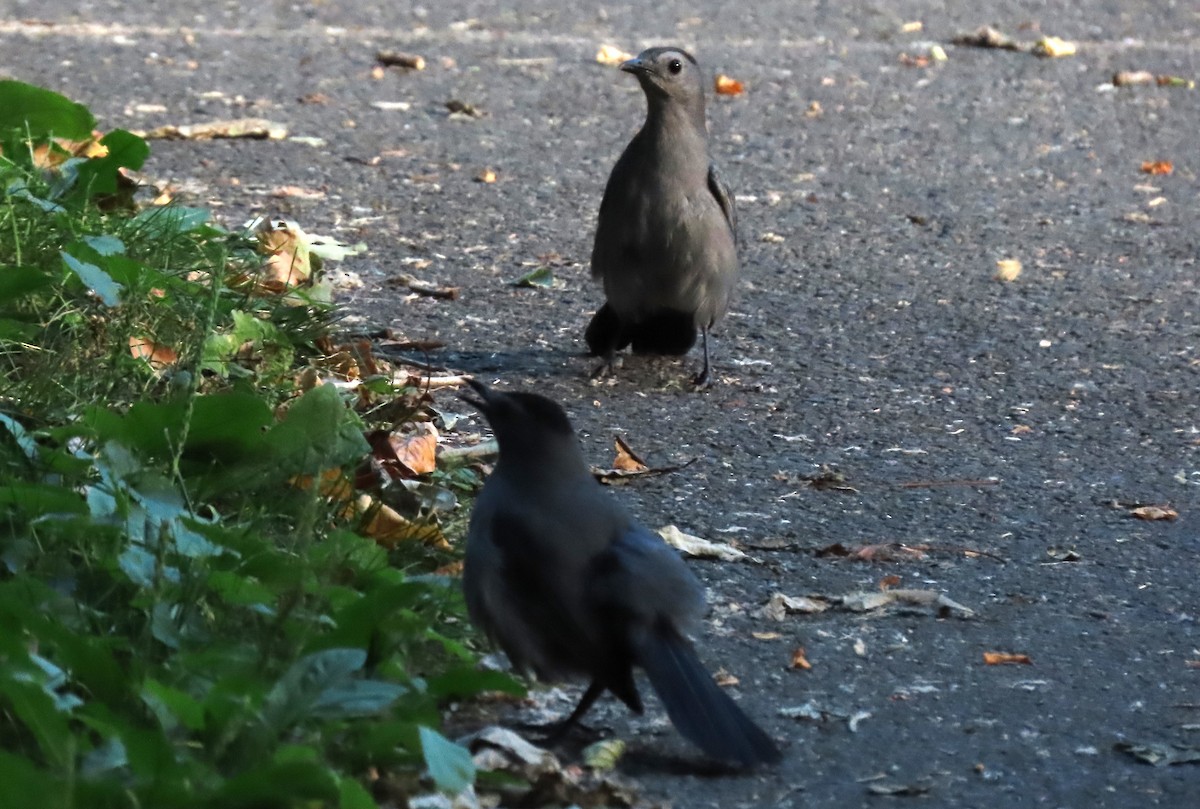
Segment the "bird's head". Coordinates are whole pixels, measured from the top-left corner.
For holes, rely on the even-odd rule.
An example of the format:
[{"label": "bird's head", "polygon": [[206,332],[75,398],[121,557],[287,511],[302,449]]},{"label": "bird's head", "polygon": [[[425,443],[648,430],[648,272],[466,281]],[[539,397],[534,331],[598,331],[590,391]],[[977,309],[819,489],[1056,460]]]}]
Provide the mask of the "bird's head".
[{"label": "bird's head", "polygon": [[636,57],[621,64],[620,69],[635,75],[652,105],[657,101],[671,100],[703,104],[703,85],[700,68],[692,55],[682,49],[673,47],[656,47],[645,50]]},{"label": "bird's head", "polygon": [[535,393],[498,391],[476,380],[467,380],[474,394],[461,394],[460,398],[478,409],[489,421],[500,447],[501,459],[517,460],[522,458],[549,463],[568,456],[573,464],[580,455],[578,442],[571,424],[562,407],[549,398]]}]

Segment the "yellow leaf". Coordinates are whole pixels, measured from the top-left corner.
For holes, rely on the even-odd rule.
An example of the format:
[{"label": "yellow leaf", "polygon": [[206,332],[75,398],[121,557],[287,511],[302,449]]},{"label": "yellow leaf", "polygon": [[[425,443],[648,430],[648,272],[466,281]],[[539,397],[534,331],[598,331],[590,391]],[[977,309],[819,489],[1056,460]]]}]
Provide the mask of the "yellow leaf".
[{"label": "yellow leaf", "polygon": [[608,44],[602,44],[596,55],[596,61],[602,64],[612,66],[616,66],[635,57],[631,54],[626,52],[614,45]]},{"label": "yellow leaf", "polygon": [[1020,275],[1023,269],[1021,261],[1014,259],[1004,259],[996,261],[996,270],[994,278],[1001,281],[1008,282],[1016,280]]},{"label": "yellow leaf", "polygon": [[362,495],[359,499],[360,510],[364,506],[365,518],[359,528],[359,533],[390,549],[406,542],[418,542],[442,550],[449,550],[451,546],[436,523],[413,521],[403,516],[387,505],[373,501],[368,497]]}]

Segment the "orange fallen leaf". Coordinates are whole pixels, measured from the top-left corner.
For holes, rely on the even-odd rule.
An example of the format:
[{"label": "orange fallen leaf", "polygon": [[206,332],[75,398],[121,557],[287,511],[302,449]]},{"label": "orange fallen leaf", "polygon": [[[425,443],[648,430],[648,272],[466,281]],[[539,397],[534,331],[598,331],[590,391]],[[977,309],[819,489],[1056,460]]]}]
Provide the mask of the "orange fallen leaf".
[{"label": "orange fallen leaf", "polygon": [[900,576],[896,575],[891,575],[884,577],[879,583],[880,590],[887,590],[900,584],[902,580]]},{"label": "orange fallen leaf", "polygon": [[745,87],[744,83],[724,74],[718,74],[715,79],[715,92],[722,95],[739,95],[745,92]]},{"label": "orange fallen leaf", "polygon": [[812,664],[807,660],[805,650],[802,646],[797,648],[793,651],[790,666],[793,669],[812,670]]},{"label": "orange fallen leaf", "polygon": [[171,348],[159,345],[146,338],[136,337],[130,337],[128,341],[131,354],[134,358],[145,360],[154,370],[161,370],[177,361],[178,357],[176,352]]},{"label": "orange fallen leaf", "polygon": [[1170,506],[1164,505],[1146,505],[1131,509],[1130,514],[1139,519],[1152,521],[1167,520],[1165,521],[1175,520],[1178,516],[1178,512]]},{"label": "orange fallen leaf", "polygon": [[1168,175],[1173,173],[1173,163],[1170,161],[1161,160],[1157,161],[1146,161],[1141,164],[1141,172],[1153,175]]},{"label": "orange fallen leaf", "polygon": [[614,469],[627,472],[639,472],[646,471],[648,467],[641,458],[637,455],[623,438],[618,435],[615,440],[617,453],[613,465]]},{"label": "orange fallen leaf", "polygon": [[1017,653],[991,652],[984,652],[983,656],[986,665],[1020,664],[1027,665],[1032,665],[1032,660],[1027,654]]},{"label": "orange fallen leaf", "polygon": [[413,433],[403,436],[393,433],[389,435],[389,443],[398,461],[414,475],[428,474],[436,469],[436,451],[438,444],[438,434],[436,429],[431,423],[419,423]]}]

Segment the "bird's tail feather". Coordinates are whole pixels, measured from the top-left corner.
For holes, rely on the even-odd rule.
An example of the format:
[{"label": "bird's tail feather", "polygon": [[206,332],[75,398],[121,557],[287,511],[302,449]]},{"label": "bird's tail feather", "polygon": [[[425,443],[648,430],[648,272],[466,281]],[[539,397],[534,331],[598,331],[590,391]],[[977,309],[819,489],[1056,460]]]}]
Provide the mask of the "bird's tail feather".
[{"label": "bird's tail feather", "polygon": [[696,655],[690,643],[671,627],[661,627],[646,634],[636,645],[637,661],[647,673],[672,722],[682,735],[694,743],[712,758],[745,766],[778,762],[782,755],[773,740],[744,713],[727,693],[718,686]]}]

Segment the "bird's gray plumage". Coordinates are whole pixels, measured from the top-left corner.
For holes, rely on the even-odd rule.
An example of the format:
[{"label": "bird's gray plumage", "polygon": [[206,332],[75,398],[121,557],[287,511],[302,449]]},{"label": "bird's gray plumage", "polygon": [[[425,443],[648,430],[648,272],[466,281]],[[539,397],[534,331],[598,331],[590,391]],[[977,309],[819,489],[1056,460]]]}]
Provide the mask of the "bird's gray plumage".
[{"label": "bird's gray plumage", "polygon": [[700,586],[677,553],[628,514],[593,478],[567,417],[557,403],[537,394],[498,392],[471,381],[476,397],[465,397],[488,417],[499,443],[501,456],[473,506],[462,581],[471,620],[505,651],[515,666],[548,681],[585,677],[590,685],[565,727],[577,720],[606,689],[639,714],[643,706],[632,674],[636,666],[645,670],[676,728],[711,757],[745,766],[779,760],[778,748],[715,683],[697,657],[686,634],[697,626],[705,606]]},{"label": "bird's gray plumage", "polygon": [[709,155],[702,73],[691,55],[677,48],[650,48],[620,67],[638,78],[647,100],[647,120],[620,156],[608,180],[600,208],[591,261],[593,277],[602,282],[607,300],[586,328],[585,337],[590,353],[605,357],[601,370],[611,366],[615,352],[629,345],[638,353],[684,354],[693,346],[698,329],[704,340],[704,366],[696,382],[704,384],[709,377],[708,331],[728,309],[737,274],[736,217],[733,198]]}]

